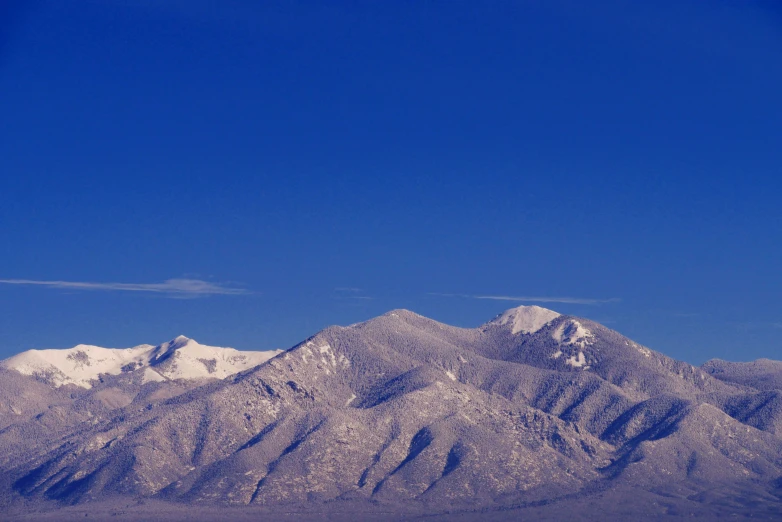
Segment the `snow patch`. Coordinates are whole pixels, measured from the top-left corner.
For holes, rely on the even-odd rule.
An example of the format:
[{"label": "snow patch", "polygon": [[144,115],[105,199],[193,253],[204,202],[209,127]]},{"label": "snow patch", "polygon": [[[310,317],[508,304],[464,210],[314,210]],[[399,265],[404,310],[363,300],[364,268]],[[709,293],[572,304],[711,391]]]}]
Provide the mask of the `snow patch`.
[{"label": "snow patch", "polygon": [[573,367],[582,367],[586,366],[586,358],[583,352],[579,351],[579,352],[576,356],[572,356],[565,360],[565,363]]},{"label": "snow patch", "polygon": [[161,382],[166,380],[164,377],[150,368],[145,368],[142,377],[142,385],[150,382]]},{"label": "snow patch", "polygon": [[446,375],[453,381],[456,381],[456,377],[453,373],[449,371],[445,371]]},{"label": "snow patch", "polygon": [[552,334],[552,338],[559,343],[567,345],[572,345],[582,347],[582,348],[590,344],[594,341],[594,334],[586,328],[577,320],[571,320],[571,321],[561,323]]},{"label": "snow patch", "polygon": [[521,306],[506,311],[495,318],[488,324],[510,325],[512,334],[522,333],[525,334],[531,334],[538,331],[555,319],[561,315],[551,310],[537,306]]}]

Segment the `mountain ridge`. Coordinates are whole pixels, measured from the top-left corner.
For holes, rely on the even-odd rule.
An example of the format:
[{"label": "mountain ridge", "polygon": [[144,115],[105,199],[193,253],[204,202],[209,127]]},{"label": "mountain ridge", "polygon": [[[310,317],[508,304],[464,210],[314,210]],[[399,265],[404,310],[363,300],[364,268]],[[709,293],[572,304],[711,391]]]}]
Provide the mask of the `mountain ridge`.
[{"label": "mountain ridge", "polygon": [[781,393],[721,379],[705,370],[660,354],[588,319],[521,307],[507,311],[477,328],[456,328],[401,309],[350,326],[331,326],[260,364],[206,384],[182,379],[145,383],[133,373],[112,375],[68,398],[62,388],[48,386],[59,406],[35,414],[43,399],[25,415],[6,414],[0,432],[0,467],[7,478],[0,488],[5,505],[51,502],[76,505],[118,498],[150,498],[186,506],[218,504],[254,508],[321,503],[325,509],[362,505],[378,505],[433,514],[456,511],[497,510],[584,501],[598,490],[614,496],[630,490],[694,510],[711,510],[701,498],[724,503],[721,513],[782,513],[782,422]]},{"label": "mountain ridge", "polygon": [[[207,346],[181,335],[169,341],[158,345],[143,344],[130,348],[107,348],[82,344],[66,349],[29,350],[0,361],[0,367],[35,377],[58,387],[69,384],[84,388],[92,388],[92,382],[100,379],[101,374],[113,375],[145,368],[146,379],[160,380],[173,379],[223,378],[261,363],[278,354],[282,350],[262,351],[241,351],[229,348]],[[167,359],[178,360],[176,364],[163,365]]]}]

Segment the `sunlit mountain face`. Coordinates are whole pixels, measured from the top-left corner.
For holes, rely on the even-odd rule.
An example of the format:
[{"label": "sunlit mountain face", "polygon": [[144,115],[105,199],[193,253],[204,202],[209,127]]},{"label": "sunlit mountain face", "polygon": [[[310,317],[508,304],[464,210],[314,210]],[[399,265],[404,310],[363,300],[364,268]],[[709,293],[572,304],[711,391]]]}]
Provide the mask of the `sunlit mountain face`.
[{"label": "sunlit mountain face", "polygon": [[69,350],[27,351],[0,362],[0,464],[3,507],[10,513],[30,506],[83,516],[82,509],[118,509],[143,499],[171,516],[208,517],[229,506],[236,517],[299,509],[304,515],[360,513],[375,517],[426,516],[560,519],[566,515],[619,520],[636,512],[657,520],[689,512],[700,517],[755,516],[771,519],[782,515],[782,363],[766,360],[743,364],[713,360],[699,368],[665,356],[595,322],[532,306],[512,309],[473,329],[449,326],[406,310],[395,310],[360,324],[330,327],[284,352],[248,352],[204,346],[182,336],[163,344],[115,350],[81,345]]}]

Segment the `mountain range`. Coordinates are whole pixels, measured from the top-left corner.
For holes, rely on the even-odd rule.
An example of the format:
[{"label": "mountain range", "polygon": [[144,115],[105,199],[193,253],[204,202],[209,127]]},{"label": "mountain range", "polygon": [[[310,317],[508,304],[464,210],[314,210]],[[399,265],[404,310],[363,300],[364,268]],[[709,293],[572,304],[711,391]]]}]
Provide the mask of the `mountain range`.
[{"label": "mountain range", "polygon": [[182,336],[163,344],[116,350],[82,345],[66,350],[30,350],[0,362],[0,508],[13,520],[85,518],[188,520],[294,515],[301,519],[397,519],[404,518],[576,520],[782,519],[782,362],[766,360],[744,363],[713,360],[699,367],[667,357],[593,321],[533,306],[513,308],[475,329],[446,325],[406,310],[395,310],[360,324],[329,327],[284,352],[248,352],[204,346]]}]

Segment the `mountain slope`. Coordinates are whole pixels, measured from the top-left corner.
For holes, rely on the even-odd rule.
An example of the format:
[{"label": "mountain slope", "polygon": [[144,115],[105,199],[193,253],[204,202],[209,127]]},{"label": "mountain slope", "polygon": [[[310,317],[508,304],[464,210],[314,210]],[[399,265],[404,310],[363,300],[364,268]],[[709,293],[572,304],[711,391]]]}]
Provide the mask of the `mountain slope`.
[{"label": "mountain slope", "polygon": [[730,362],[717,359],[712,359],[702,366],[703,370],[718,379],[728,382],[749,386],[761,391],[782,390],[782,361],[776,361],[765,359],[749,362]]},{"label": "mountain slope", "polygon": [[[762,411],[778,412],[778,396],[758,397],[759,391],[713,378],[709,373],[645,348],[594,322],[533,307],[519,307],[473,330],[449,326],[401,309],[349,327],[330,327],[266,362],[229,377],[174,390],[168,387],[184,381],[151,382],[121,374],[104,378],[77,400],[96,402],[95,393],[128,393],[129,400],[102,409],[93,406],[91,418],[57,425],[48,437],[18,441],[26,429],[32,433],[41,422],[33,418],[0,431],[0,449],[17,457],[0,461],[6,503],[51,501],[73,504],[133,495],[183,503],[273,506],[320,502],[330,506],[360,503],[411,507],[433,512],[547,504],[625,488],[660,494],[691,504],[718,491],[736,509],[750,510],[759,497],[771,511],[782,510],[777,493],[782,472],[782,445],[774,415],[764,416]],[[170,348],[161,345],[148,366],[129,373],[163,366]]]}]

